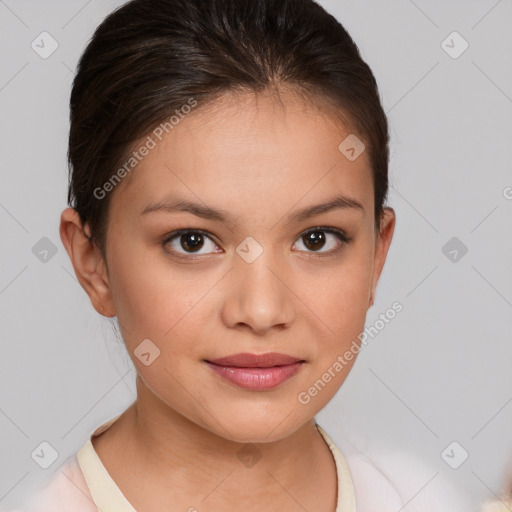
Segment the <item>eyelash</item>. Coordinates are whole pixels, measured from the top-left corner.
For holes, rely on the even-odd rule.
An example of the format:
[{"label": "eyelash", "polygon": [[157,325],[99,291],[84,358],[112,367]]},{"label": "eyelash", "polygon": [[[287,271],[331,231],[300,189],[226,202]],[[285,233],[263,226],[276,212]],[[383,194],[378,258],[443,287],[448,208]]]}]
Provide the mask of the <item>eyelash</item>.
[{"label": "eyelash", "polygon": [[[304,252],[314,259],[337,254],[342,249],[344,245],[349,243],[353,240],[348,237],[344,231],[333,227],[317,226],[318,227],[311,228],[301,233],[297,239],[298,240],[311,233],[318,232],[324,232],[334,234],[341,243],[336,248],[329,251],[320,252],[310,251],[298,251],[300,252]],[[215,243],[211,235],[207,232],[200,229],[180,229],[166,235],[162,242],[162,246],[167,252],[180,258],[191,260],[204,258],[207,255],[195,255],[191,252],[186,256],[175,251],[166,249],[167,244],[175,238],[184,234],[188,234],[192,233],[196,234],[200,234],[207,237]]]}]

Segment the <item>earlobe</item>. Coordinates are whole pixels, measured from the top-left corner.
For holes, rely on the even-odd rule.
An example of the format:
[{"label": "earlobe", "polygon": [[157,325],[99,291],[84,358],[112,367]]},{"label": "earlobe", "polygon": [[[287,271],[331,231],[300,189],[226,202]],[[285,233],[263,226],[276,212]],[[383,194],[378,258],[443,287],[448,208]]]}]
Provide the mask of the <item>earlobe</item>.
[{"label": "earlobe", "polygon": [[112,317],[116,315],[107,272],[104,260],[98,248],[90,239],[87,225],[82,229],[81,221],[77,211],[73,208],[66,208],[61,215],[59,232],[63,244],[69,256],[78,280],[88,295],[94,308],[103,316]]},{"label": "earlobe", "polygon": [[384,209],[379,231],[376,241],[373,273],[370,294],[369,307],[373,306],[377,284],[384,266],[389,248],[392,240],[396,221],[395,211],[389,207],[384,208]]}]

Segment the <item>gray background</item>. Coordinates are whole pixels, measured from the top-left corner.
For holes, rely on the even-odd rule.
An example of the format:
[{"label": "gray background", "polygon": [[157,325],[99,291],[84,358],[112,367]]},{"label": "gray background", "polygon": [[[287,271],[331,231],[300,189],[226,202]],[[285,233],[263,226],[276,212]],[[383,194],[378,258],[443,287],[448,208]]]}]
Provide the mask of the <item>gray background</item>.
[{"label": "gray background", "polygon": [[[512,273],[510,268],[512,245],[512,169],[510,158],[512,133],[512,1],[326,0],[320,2],[346,26],[376,76],[391,129],[390,202],[399,217],[395,237],[367,325],[371,325],[397,299],[404,308],[363,350],[350,376],[334,399],[316,419],[342,445],[347,430],[366,440],[364,446],[386,446],[413,454],[429,468],[429,476],[416,488],[418,497],[438,473],[468,493],[475,507],[483,497],[497,493],[504,484],[507,464],[512,462]],[[0,202],[0,333],[2,353],[0,360],[0,506],[10,507],[35,486],[50,478],[59,465],[81,447],[95,427],[125,409],[135,398],[134,369],[114,333],[112,321],[97,315],[76,279],[58,234],[59,213],[66,207],[68,103],[75,65],[95,27],[121,1],[28,1],[0,0],[0,141],[1,175]],[[48,469],[39,468],[30,455],[42,441],[50,442],[60,456]],[[455,471],[442,458],[440,453],[455,440],[469,453],[469,458]],[[30,46],[42,31],[48,31],[60,46],[51,56],[43,60]],[[440,44],[455,30],[470,44],[458,58],[452,58]],[[56,246],[42,262],[32,249],[45,236]],[[446,256],[441,250],[452,237],[458,237],[457,260]],[[454,52],[461,47],[461,40],[448,41]],[[469,250],[462,257],[461,243]]]}]

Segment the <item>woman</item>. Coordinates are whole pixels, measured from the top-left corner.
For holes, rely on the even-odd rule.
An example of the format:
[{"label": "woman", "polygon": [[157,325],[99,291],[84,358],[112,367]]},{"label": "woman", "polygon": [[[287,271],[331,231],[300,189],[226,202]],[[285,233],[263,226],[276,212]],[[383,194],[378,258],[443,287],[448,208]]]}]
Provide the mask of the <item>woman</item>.
[{"label": "woman", "polygon": [[118,511],[213,510],[348,512],[414,510],[392,481],[371,461],[361,456],[346,458],[314,418],[338,391],[357,359],[367,311],[372,304],[394,231],[395,214],[385,203],[388,186],[388,129],[374,76],[343,26],[312,0],[132,0],[108,16],[97,29],[80,60],[71,96],[69,205],[61,216],[60,235],[81,284],[99,314],[118,319],[124,342],[137,371],[137,399],[124,413],[99,427],[75,457],[71,457],[27,510],[114,510]]}]

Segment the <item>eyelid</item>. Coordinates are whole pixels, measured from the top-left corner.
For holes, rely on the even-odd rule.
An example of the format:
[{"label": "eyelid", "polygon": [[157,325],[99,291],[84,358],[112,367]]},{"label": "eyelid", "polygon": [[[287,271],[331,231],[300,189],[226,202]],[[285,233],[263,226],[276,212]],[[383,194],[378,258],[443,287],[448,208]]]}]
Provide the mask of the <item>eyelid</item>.
[{"label": "eyelid", "polygon": [[[202,235],[210,239],[215,245],[219,245],[216,241],[214,236],[210,233],[206,231],[201,229],[187,228],[182,228],[184,229],[179,229],[166,234],[163,238],[161,244],[165,247],[170,241],[179,236],[183,234],[192,233],[197,233]],[[207,254],[182,253],[172,250],[168,250],[167,252],[178,257],[189,259],[197,259],[204,258]]]},{"label": "eyelid", "polygon": [[346,242],[350,241],[352,239],[348,237],[348,236],[344,230],[330,226],[315,226],[317,227],[309,228],[302,232],[299,236],[303,236],[312,232],[320,231],[333,232],[338,234],[342,236]]},{"label": "eyelid", "polygon": [[333,257],[337,256],[341,250],[343,250],[344,246],[350,243],[352,240],[343,229],[338,228],[331,226],[315,226],[304,231],[298,236],[297,241],[301,239],[301,237],[313,232],[327,232],[335,235],[338,240],[337,246],[333,249],[326,251],[295,251],[301,253],[304,257],[309,259],[318,260],[322,258]]},{"label": "eyelid", "polygon": [[165,242],[170,240],[179,235],[185,234],[188,233],[198,233],[208,237],[209,238],[213,240],[215,237],[210,233],[201,229],[189,228],[183,228],[185,229],[180,229],[170,232],[165,235],[164,234],[163,241]]}]

